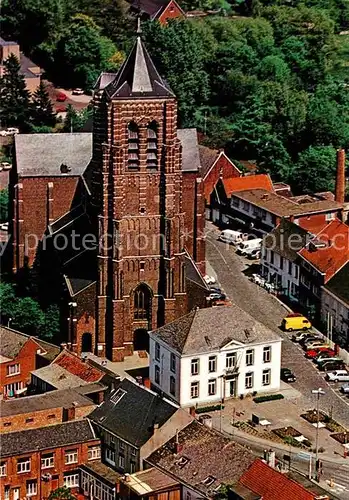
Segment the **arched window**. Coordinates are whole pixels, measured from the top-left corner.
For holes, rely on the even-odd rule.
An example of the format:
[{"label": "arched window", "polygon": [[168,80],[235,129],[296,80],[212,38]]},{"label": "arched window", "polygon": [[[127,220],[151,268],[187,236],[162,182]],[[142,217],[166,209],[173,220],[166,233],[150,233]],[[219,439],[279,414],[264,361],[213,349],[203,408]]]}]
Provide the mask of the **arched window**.
[{"label": "arched window", "polygon": [[128,168],[131,170],[139,170],[139,128],[134,122],[130,122],[128,126]]},{"label": "arched window", "polygon": [[148,125],[147,132],[147,168],[151,170],[158,169],[158,128],[157,123],[154,121]]},{"label": "arched window", "polygon": [[137,288],[134,293],[134,319],[150,319],[151,313],[151,293],[149,289],[146,285],[141,284]]}]

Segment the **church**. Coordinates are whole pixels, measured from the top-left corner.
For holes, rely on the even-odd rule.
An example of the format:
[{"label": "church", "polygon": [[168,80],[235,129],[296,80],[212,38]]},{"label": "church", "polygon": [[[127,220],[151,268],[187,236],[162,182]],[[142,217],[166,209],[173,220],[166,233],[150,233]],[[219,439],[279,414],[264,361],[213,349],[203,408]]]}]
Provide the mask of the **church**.
[{"label": "church", "polygon": [[95,86],[93,98],[93,133],[19,134],[15,139],[15,161],[10,181],[11,211],[11,254],[9,259],[14,273],[33,268],[38,279],[38,289],[44,303],[59,303],[62,314],[62,331],[67,347],[78,354],[88,351],[115,361],[121,361],[136,350],[147,350],[148,331],[173,321],[196,307],[205,307],[207,288],[202,276],[205,272],[205,241],[204,237],[205,207],[197,134],[195,129],[177,129],[177,98],[157,70],[138,32],[133,49],[117,74],[102,73]]}]

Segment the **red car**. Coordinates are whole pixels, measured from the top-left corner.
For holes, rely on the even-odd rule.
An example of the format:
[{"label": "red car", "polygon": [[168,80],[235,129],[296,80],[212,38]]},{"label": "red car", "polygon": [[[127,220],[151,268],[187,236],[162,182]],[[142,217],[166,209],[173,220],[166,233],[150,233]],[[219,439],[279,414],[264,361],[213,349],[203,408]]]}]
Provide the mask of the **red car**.
[{"label": "red car", "polygon": [[335,352],[327,347],[325,346],[323,347],[318,347],[318,348],[307,351],[306,356],[307,358],[312,359],[316,358],[320,353],[325,353],[329,355],[330,356],[335,356]]},{"label": "red car", "polygon": [[65,102],[67,99],[67,95],[62,92],[59,92],[56,97],[56,101],[59,102]]}]

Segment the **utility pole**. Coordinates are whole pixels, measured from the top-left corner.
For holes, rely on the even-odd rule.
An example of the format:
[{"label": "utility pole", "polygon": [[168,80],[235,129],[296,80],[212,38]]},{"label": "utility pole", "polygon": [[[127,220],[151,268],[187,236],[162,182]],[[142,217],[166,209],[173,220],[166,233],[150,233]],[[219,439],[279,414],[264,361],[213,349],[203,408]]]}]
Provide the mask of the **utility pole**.
[{"label": "utility pole", "polygon": [[318,482],[319,479],[318,454],[318,444],[319,424],[319,405],[320,395],[324,395],[325,391],[321,388],[313,390],[312,389],[312,394],[318,395],[317,396],[317,417],[316,436],[315,457],[315,478]]}]

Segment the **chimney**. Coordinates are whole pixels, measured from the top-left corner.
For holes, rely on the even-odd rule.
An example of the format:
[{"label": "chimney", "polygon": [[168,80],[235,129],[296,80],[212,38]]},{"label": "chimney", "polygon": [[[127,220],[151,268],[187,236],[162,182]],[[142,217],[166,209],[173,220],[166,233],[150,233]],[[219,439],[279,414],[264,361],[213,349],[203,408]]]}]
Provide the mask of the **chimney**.
[{"label": "chimney", "polygon": [[154,422],[153,427],[153,433],[154,435],[159,428],[159,424]]},{"label": "chimney", "polygon": [[275,468],[275,450],[274,452],[271,448],[268,452],[268,458],[267,462],[270,467]]},{"label": "chimney", "polygon": [[340,203],[344,203],[345,199],[345,189],[346,185],[345,170],[345,160],[346,158],[344,149],[338,149],[337,152],[337,171],[336,175],[335,194],[335,200]]},{"label": "chimney", "polygon": [[179,437],[178,428],[176,431],[175,451],[176,456],[178,454],[182,451],[183,446],[179,444]]}]

